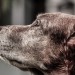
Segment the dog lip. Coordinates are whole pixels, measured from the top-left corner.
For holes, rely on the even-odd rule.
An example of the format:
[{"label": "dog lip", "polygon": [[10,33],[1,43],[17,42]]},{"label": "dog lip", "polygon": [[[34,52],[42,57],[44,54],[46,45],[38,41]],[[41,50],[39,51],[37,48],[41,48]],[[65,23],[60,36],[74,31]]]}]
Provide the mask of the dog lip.
[{"label": "dog lip", "polygon": [[10,57],[5,57],[4,55],[0,55],[0,59],[4,61],[8,64],[15,66],[20,69],[20,68],[29,69],[34,67],[36,66],[30,65],[28,64],[23,62],[16,59],[8,58]]},{"label": "dog lip", "polygon": [[10,64],[12,64],[14,66],[18,67],[19,69],[23,69],[27,70],[34,67],[30,66],[29,65],[17,60],[12,59],[14,60],[9,60]]}]

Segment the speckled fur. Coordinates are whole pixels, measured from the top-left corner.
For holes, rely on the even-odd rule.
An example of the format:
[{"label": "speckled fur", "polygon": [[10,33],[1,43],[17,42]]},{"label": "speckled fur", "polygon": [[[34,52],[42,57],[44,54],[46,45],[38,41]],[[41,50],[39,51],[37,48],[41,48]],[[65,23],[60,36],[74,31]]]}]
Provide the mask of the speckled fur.
[{"label": "speckled fur", "polygon": [[0,27],[0,56],[7,59],[11,64],[21,69],[22,70],[28,70],[32,72],[36,75],[75,75],[75,50],[74,52],[75,48],[75,16],[73,15],[66,14],[62,13],[45,13],[47,14],[42,14],[38,15],[35,21],[31,24],[26,26],[22,25],[3,26]]}]

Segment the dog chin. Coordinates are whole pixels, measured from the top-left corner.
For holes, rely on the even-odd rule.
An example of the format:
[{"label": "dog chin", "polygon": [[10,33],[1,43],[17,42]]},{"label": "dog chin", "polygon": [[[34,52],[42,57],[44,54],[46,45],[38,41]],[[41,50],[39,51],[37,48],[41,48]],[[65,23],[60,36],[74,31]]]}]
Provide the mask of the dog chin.
[{"label": "dog chin", "polygon": [[29,71],[34,74],[39,75],[44,75],[42,71],[42,70],[34,68],[19,68],[20,70],[25,71]]}]

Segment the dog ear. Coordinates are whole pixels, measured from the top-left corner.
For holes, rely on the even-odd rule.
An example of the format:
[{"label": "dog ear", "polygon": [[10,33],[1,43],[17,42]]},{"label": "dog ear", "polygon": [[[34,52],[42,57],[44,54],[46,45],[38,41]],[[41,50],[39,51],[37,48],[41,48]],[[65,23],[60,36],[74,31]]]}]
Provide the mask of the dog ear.
[{"label": "dog ear", "polygon": [[68,35],[66,43],[67,41],[67,44],[68,48],[72,50],[74,50],[75,48],[75,26],[73,22],[73,25],[68,26]]},{"label": "dog ear", "polygon": [[75,36],[73,36],[69,38],[67,42],[66,50],[65,50],[67,55],[66,56],[67,59],[71,61],[73,61],[71,60],[75,61]]},{"label": "dog ear", "polygon": [[75,49],[75,34],[69,38],[67,42],[67,46],[71,49],[73,49],[71,50]]}]

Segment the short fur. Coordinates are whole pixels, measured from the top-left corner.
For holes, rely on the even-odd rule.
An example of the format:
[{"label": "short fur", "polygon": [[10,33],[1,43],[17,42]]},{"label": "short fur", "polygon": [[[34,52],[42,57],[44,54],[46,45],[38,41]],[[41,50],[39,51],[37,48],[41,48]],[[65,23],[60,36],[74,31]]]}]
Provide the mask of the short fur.
[{"label": "short fur", "polygon": [[0,29],[0,54],[1,58],[5,58],[13,65],[25,71],[28,70],[32,72],[36,75],[75,75],[75,16],[73,15],[66,14],[62,13],[45,13],[47,14],[42,14],[38,15],[35,21],[31,24],[26,26],[24,25],[19,25],[5,26],[1,26]]}]

